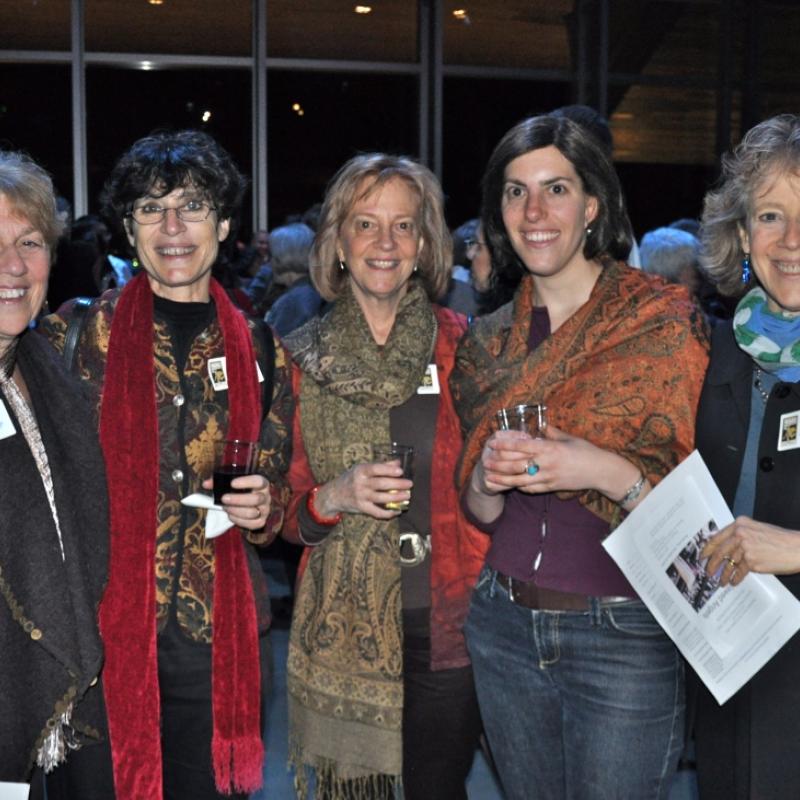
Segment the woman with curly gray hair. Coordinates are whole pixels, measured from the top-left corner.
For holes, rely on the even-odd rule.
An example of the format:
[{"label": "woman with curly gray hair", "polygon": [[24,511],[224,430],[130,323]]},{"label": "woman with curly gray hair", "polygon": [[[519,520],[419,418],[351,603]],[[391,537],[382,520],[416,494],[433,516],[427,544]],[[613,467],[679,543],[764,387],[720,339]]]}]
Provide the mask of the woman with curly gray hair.
[{"label": "woman with curly gray hair", "polygon": [[[800,597],[800,497],[795,488],[800,469],[800,216],[800,116],[781,115],[756,125],[724,160],[720,185],[706,196],[702,229],[705,269],[723,295],[742,296],[732,321],[715,327],[710,364],[697,416],[697,445],[737,519],[706,545],[709,574],[723,566],[722,583],[737,586],[750,572],[775,573],[793,594]],[[800,668],[800,637],[795,637],[727,704],[720,708],[704,688],[699,692],[696,728],[698,771],[702,798],[791,797],[800,785],[800,760],[796,757],[800,726],[795,710],[800,702],[800,685],[795,678]]]}]

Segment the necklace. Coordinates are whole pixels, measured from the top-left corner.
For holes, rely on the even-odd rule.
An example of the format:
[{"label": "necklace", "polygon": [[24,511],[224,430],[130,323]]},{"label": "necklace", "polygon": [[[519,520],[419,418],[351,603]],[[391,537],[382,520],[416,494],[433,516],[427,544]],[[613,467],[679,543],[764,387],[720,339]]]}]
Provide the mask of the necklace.
[{"label": "necklace", "polygon": [[761,381],[762,371],[760,367],[756,366],[755,369],[755,374],[753,383],[755,387],[761,396],[765,404],[766,404],[769,398],[769,393],[763,387]]}]

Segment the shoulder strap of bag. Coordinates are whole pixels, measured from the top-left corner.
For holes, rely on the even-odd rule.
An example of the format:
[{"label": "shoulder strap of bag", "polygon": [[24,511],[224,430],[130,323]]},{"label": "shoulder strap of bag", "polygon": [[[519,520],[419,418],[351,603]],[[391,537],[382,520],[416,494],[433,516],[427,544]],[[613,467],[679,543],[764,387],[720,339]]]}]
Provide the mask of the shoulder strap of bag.
[{"label": "shoulder strap of bag", "polygon": [[65,336],[64,348],[62,356],[68,373],[73,371],[76,349],[87,320],[89,310],[94,302],[94,298],[84,297],[79,297],[75,299],[72,313],[69,319]]},{"label": "shoulder strap of bag", "polygon": [[272,330],[261,318],[255,318],[256,325],[255,329],[261,342],[264,355],[263,361],[260,365],[264,378],[262,386],[262,395],[263,417],[267,416],[271,407],[273,396],[275,353],[275,347]]}]

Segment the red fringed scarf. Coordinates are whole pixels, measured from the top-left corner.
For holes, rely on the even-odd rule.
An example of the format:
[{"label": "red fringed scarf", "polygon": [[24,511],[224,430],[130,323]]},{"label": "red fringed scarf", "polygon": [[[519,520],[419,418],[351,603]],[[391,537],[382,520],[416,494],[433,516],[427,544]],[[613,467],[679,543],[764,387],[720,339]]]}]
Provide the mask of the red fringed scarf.
[{"label": "red fringed scarf", "polygon": [[[103,677],[110,733],[117,800],[162,800],[160,705],[157,667],[155,575],[156,515],[159,463],[159,446],[153,362],[153,300],[147,276],[143,273],[126,286],[116,306],[111,329],[101,410],[100,435],[107,468],[110,497],[111,535],[109,582],[100,609],[100,625],[106,653]],[[216,538],[212,660],[213,762],[217,788],[221,793],[252,792],[262,785],[263,752],[260,731],[260,678],[258,636],[254,599],[241,536],[234,531]],[[210,288],[224,339],[229,387],[229,425],[226,437],[258,441],[261,401],[250,334],[244,318],[213,279]]]}]

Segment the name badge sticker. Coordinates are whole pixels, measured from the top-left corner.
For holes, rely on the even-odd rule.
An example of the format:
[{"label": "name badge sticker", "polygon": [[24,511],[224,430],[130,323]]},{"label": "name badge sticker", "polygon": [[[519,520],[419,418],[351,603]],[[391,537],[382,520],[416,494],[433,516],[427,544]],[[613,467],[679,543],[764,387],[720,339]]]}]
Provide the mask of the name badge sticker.
[{"label": "name badge sticker", "polygon": [[800,410],[781,414],[779,427],[777,449],[783,451],[800,448],[800,438],[798,435],[798,426],[800,423]]},{"label": "name badge sticker", "polygon": [[10,415],[5,405],[4,401],[0,399],[0,439],[8,438],[16,434],[16,430],[13,423]]},{"label": "name badge sticker", "polygon": [[[215,391],[227,390],[228,386],[226,356],[209,359],[208,363],[208,368],[209,376]],[[264,383],[264,375],[257,361],[255,363],[259,383]]]},{"label": "name badge sticker", "polygon": [[440,394],[440,388],[437,365],[433,363],[427,366],[420,385],[417,390],[417,394]]},{"label": "name badge sticker", "polygon": [[227,390],[228,386],[226,364],[226,356],[209,359],[208,368],[209,376],[215,391]]}]

